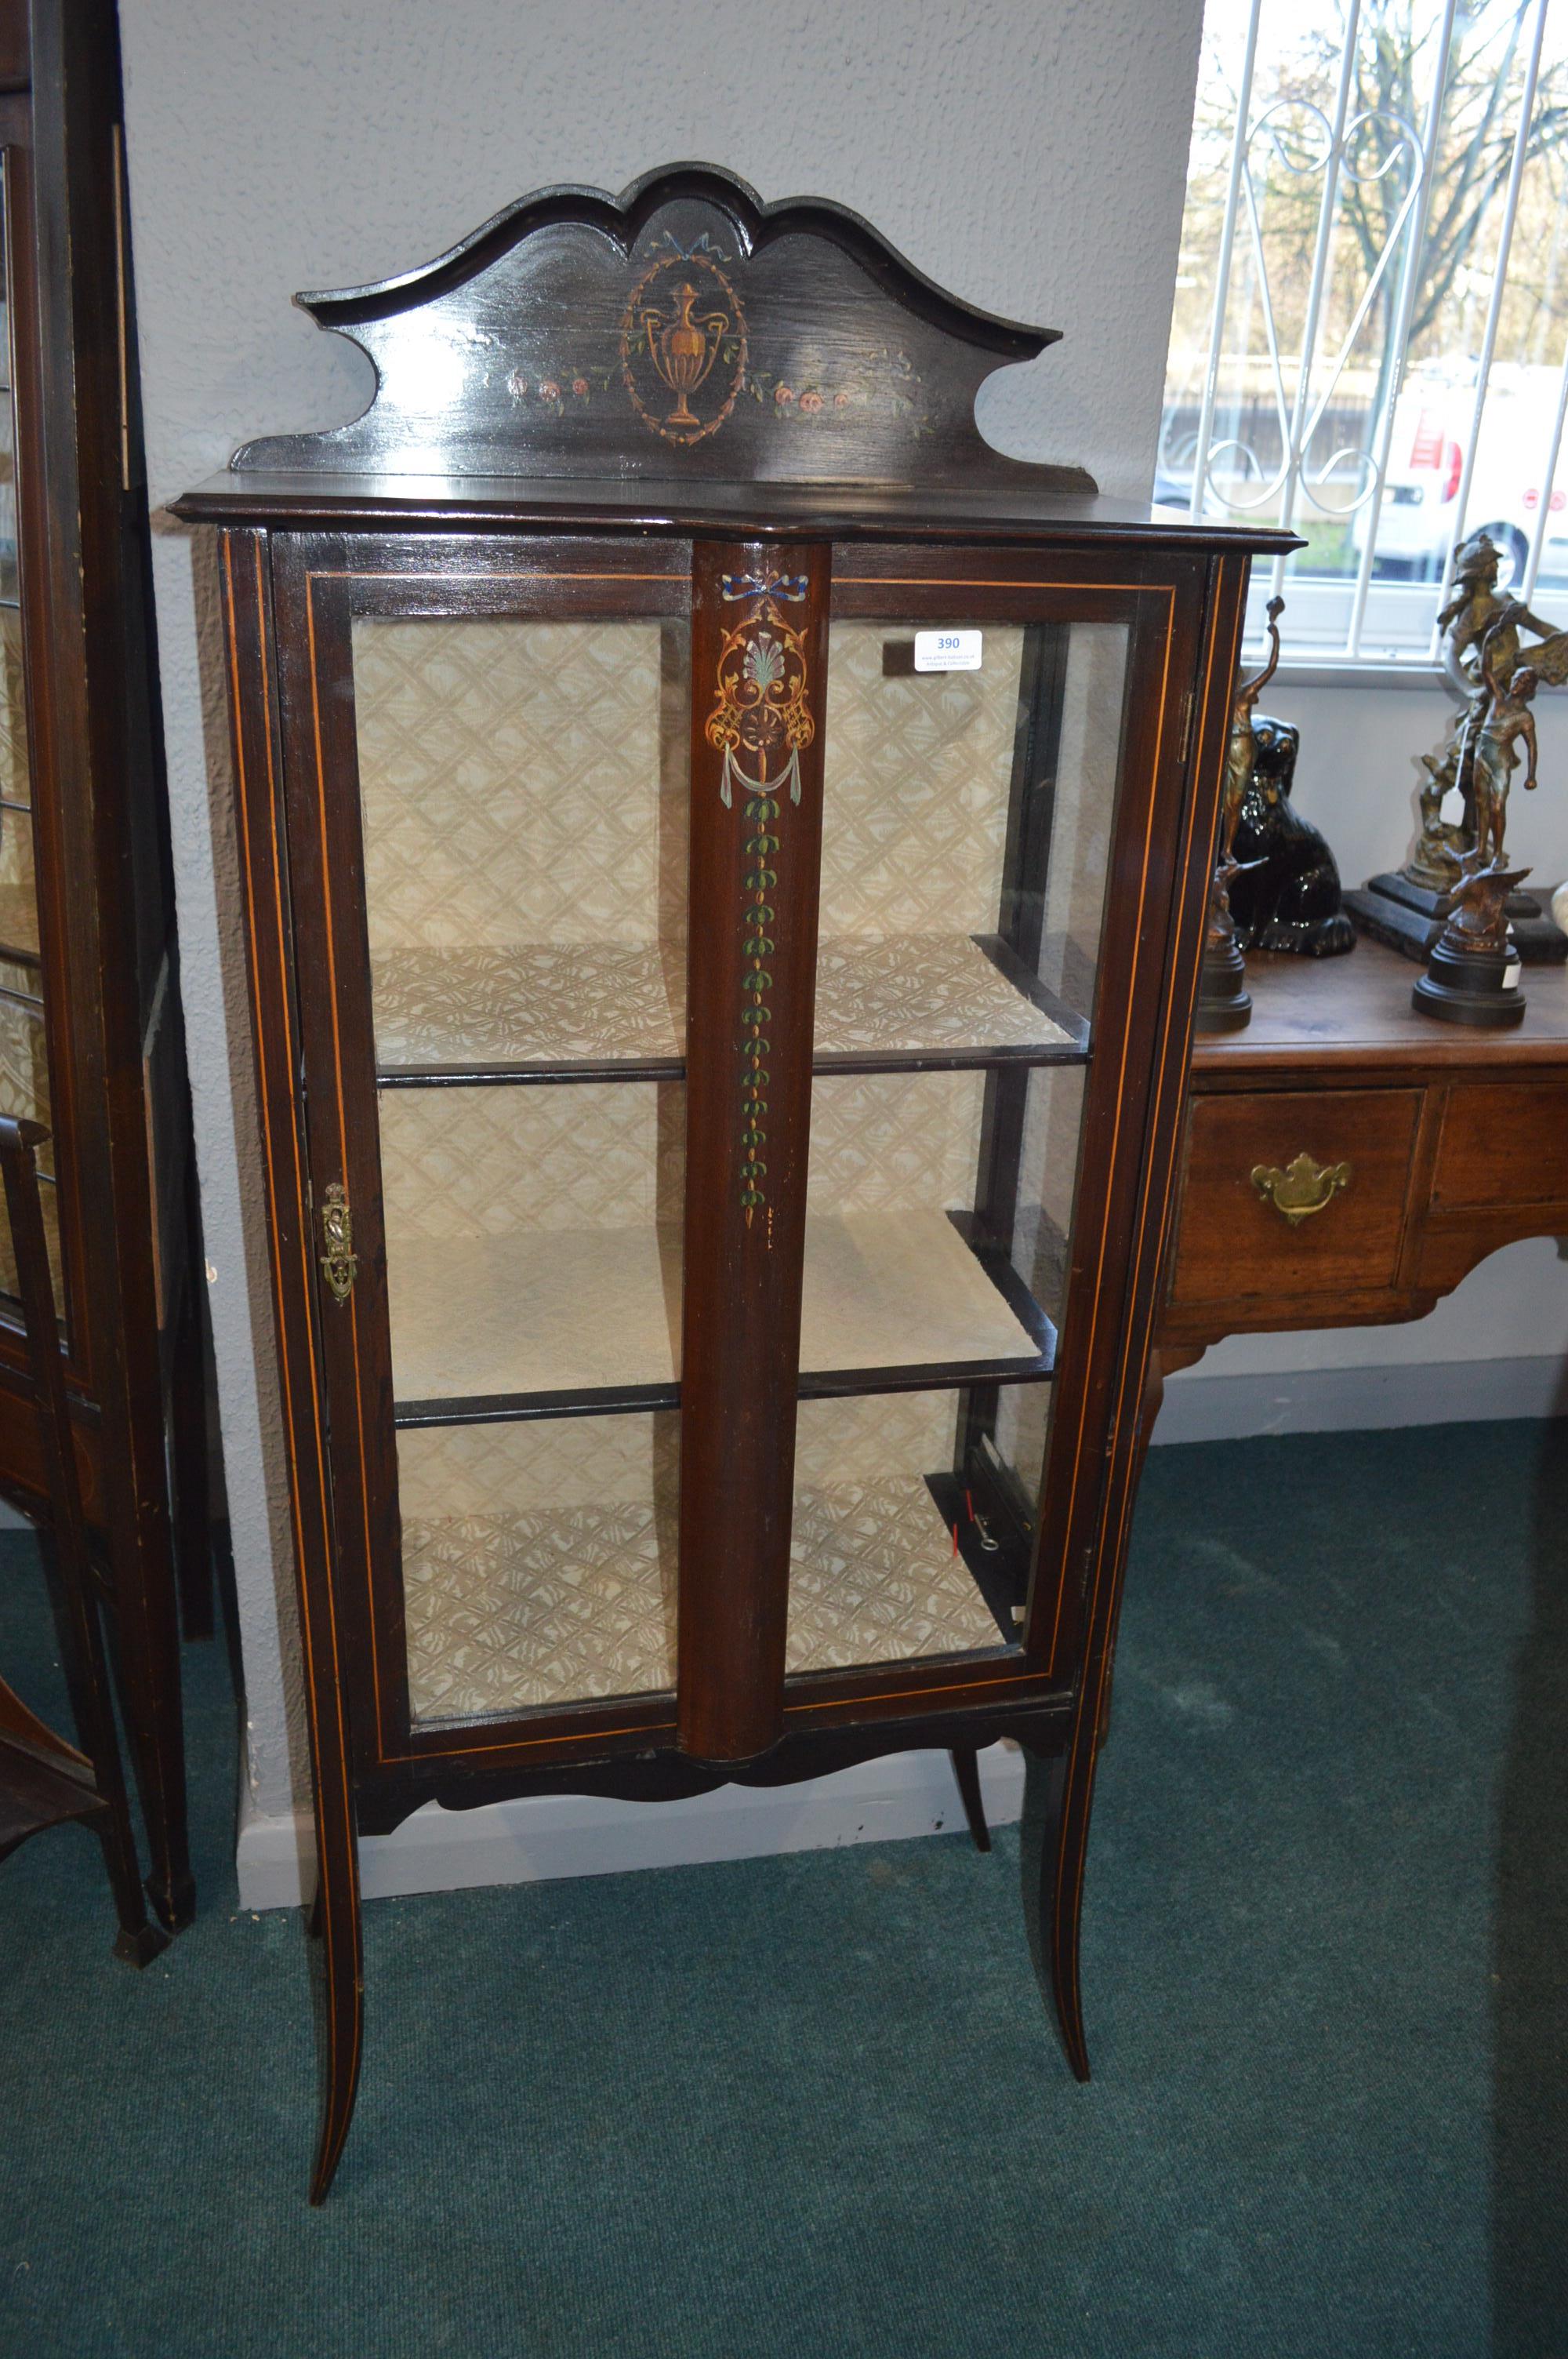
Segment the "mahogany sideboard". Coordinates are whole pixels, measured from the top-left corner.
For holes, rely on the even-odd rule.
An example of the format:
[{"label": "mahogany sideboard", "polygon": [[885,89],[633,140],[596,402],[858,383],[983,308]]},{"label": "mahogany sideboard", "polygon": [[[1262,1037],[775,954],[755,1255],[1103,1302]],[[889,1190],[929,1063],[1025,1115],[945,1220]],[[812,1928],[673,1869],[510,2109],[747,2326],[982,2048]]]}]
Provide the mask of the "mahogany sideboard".
[{"label": "mahogany sideboard", "polygon": [[1493,1251],[1525,1236],[1568,1235],[1568,976],[1562,968],[1527,968],[1525,1019],[1509,1034],[1443,1026],[1415,1012],[1409,997],[1416,968],[1390,950],[1364,940],[1350,956],[1324,963],[1276,953],[1248,958],[1254,1016],[1246,1030],[1195,1044],[1177,1229],[1158,1343],[1161,1375],[1193,1363],[1230,1332],[1389,1322],[1420,1318]]}]

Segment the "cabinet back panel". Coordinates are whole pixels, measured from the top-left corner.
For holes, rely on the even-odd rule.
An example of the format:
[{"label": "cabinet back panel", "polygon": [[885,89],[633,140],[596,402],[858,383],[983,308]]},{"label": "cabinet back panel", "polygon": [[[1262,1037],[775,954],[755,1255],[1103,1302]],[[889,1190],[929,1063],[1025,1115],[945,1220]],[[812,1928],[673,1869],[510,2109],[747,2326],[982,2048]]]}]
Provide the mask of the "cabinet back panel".
[{"label": "cabinet back panel", "polygon": [[678,1418],[667,1412],[404,1431],[397,1437],[410,1710],[415,1722],[509,1715],[587,1699],[674,1689],[675,1678],[676,1553]]}]

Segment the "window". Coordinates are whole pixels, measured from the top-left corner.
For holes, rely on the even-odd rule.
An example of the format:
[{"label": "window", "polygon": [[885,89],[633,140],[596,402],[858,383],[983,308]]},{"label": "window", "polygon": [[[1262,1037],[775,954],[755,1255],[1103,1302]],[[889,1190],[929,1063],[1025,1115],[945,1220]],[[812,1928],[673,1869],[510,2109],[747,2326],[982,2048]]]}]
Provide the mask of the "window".
[{"label": "window", "polygon": [[1262,602],[1281,590],[1289,600],[1289,647],[1299,660],[1362,664],[1427,663],[1457,540],[1485,526],[1504,553],[1502,584],[1524,595],[1568,589],[1568,5],[1542,0],[1207,0],[1155,495],[1192,512],[1287,521],[1308,547],[1255,573],[1249,630],[1260,635]]}]

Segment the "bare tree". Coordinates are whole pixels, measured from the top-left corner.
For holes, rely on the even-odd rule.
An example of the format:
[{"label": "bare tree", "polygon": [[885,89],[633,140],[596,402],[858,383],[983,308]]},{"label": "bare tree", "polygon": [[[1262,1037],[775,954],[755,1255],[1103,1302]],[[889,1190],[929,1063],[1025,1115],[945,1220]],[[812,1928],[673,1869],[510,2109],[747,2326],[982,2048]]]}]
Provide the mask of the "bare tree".
[{"label": "bare tree", "polygon": [[[1461,272],[1475,255],[1488,210],[1503,195],[1512,165],[1522,79],[1520,57],[1530,0],[1462,0],[1454,17],[1440,133],[1427,200],[1426,224],[1409,340],[1413,351],[1440,325]],[[1435,52],[1441,28],[1432,5],[1417,6],[1412,0],[1365,0],[1356,53],[1350,112],[1366,118],[1339,201],[1368,277],[1392,234],[1416,162],[1400,122],[1420,136],[1439,61]],[[1558,63],[1540,74],[1527,139],[1526,165],[1560,158],[1568,147],[1568,72]],[[1325,30],[1305,44],[1323,79],[1337,75],[1344,47],[1345,16],[1340,8],[1338,31]],[[1379,296],[1385,352],[1392,327],[1393,277],[1386,273]]]}]

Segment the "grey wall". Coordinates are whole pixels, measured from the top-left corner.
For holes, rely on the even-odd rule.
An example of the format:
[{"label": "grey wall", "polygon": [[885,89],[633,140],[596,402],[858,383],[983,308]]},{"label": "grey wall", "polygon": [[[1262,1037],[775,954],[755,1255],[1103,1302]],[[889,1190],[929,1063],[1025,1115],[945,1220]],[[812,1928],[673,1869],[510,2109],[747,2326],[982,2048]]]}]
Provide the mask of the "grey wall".
[{"label": "grey wall", "polygon": [[[219,466],[247,435],[339,422],[368,397],[368,365],[289,307],[296,288],[364,282],[426,260],[518,194],[557,179],[618,188],[654,164],[695,156],[736,168],[766,197],[824,193],[863,212],[926,272],[981,305],[1064,330],[1065,342],[984,397],[983,422],[1004,449],[1084,462],[1108,490],[1141,495],[1152,476],[1199,34],[1200,0],[946,0],[941,8],[810,0],[788,9],[748,0],[686,8],[658,0],[520,5],[517,0],[275,0],[257,9],[219,0],[122,0],[128,147],[151,493],[155,506]],[[252,1805],[265,1814],[287,1811],[292,1785],[285,1701],[293,1606],[267,1331],[227,795],[222,671],[211,641],[211,587],[184,535],[159,538],[157,583],[185,991],[250,1711]]]}]

